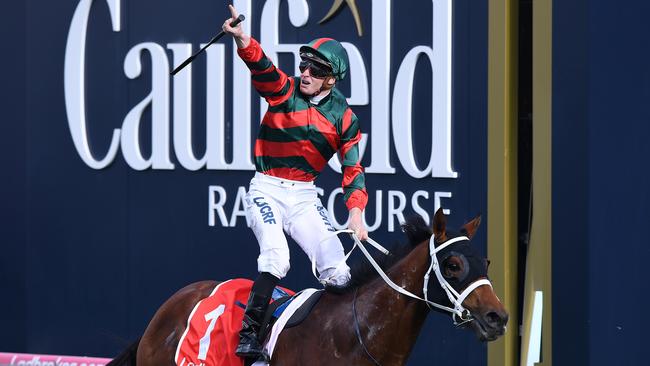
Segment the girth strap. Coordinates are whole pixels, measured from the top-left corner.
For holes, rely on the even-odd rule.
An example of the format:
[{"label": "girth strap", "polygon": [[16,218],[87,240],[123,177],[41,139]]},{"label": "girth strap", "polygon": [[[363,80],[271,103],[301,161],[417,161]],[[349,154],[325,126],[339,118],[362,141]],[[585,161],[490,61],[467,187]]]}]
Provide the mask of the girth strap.
[{"label": "girth strap", "polygon": [[357,316],[356,309],[356,303],[357,293],[358,289],[355,289],[352,305],[352,309],[354,321],[354,327],[356,335],[361,346],[364,351],[370,360],[377,366],[382,366],[370,353],[364,344],[363,339],[361,335],[360,328]]}]

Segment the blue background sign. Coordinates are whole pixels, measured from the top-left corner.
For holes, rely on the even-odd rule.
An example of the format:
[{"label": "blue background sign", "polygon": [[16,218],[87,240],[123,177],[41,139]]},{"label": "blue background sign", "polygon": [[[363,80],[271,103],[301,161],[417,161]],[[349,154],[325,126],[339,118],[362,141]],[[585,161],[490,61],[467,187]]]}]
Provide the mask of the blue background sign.
[{"label": "blue background sign", "polygon": [[[255,276],[258,247],[252,232],[246,227],[241,198],[253,173],[251,148],[264,107],[252,88],[242,61],[233,57],[233,43],[226,37],[173,79],[167,73],[214,35],[228,15],[226,4],[212,1],[181,1],[71,0],[11,2],[3,6],[8,17],[2,25],[7,53],[2,56],[5,112],[0,160],[10,173],[2,182],[3,205],[1,233],[3,252],[0,269],[4,298],[0,320],[7,331],[0,333],[0,344],[5,351],[112,356],[142,333],[159,304],[181,287],[198,280]],[[318,23],[332,4],[322,1],[234,1],[247,18],[244,25],[285,72],[294,73],[297,47],[317,37],[328,36],[344,42],[353,62],[350,77],[340,85],[367,134],[362,147],[369,200],[366,219],[373,238],[387,245],[407,239],[399,232],[399,222],[415,212],[429,216],[441,205],[450,212],[450,226],[457,227],[486,209],[487,63],[487,1],[389,1],[357,2],[361,22],[356,23],[350,8],[345,5],[329,22]],[[430,314],[408,364],[485,364],[486,348],[469,332],[455,329],[446,315]],[[347,214],[339,191],[341,176],[334,161],[316,182],[335,222],[343,228]],[[292,268],[282,285],[294,289],[318,286],[305,255],[292,244]],[[485,221],[475,240],[485,254]]]}]

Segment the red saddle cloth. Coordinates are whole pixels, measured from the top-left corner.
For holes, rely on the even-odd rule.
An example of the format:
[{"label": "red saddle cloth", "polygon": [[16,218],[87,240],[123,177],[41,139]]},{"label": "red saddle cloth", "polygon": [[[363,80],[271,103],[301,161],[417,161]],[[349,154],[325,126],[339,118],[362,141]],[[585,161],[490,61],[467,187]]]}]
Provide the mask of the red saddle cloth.
[{"label": "red saddle cloth", "polygon": [[[236,303],[246,304],[253,282],[247,279],[234,279],[220,283],[215,287],[210,296],[198,302],[189,317],[187,327],[178,345],[175,358],[176,366],[243,366],[243,360],[234,353],[239,341],[238,332],[240,331],[244,314],[244,309]],[[293,296],[293,291],[282,288],[286,292]]]}]

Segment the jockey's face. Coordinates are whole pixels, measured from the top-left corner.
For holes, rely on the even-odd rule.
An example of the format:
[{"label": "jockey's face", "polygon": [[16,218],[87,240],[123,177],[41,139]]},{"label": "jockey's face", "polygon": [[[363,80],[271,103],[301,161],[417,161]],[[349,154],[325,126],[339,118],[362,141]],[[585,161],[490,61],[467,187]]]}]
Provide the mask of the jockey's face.
[{"label": "jockey's face", "polygon": [[299,67],[300,73],[300,91],[307,96],[312,96],[317,93],[331,89],[335,83],[335,79],[332,75],[332,71],[330,66],[325,64],[321,59],[314,58],[312,54],[304,53],[301,56],[301,61]]},{"label": "jockey's face", "polygon": [[320,91],[324,83],[328,79],[318,78],[313,76],[310,68],[306,68],[305,70],[301,72],[300,77],[301,82],[300,85],[300,91],[304,94],[310,96],[315,94]]}]

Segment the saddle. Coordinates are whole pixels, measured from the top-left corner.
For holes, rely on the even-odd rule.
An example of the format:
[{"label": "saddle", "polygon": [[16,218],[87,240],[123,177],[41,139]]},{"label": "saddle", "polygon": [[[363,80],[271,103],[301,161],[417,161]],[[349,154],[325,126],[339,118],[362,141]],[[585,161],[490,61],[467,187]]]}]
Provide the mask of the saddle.
[{"label": "saddle", "polygon": [[[260,328],[259,337],[262,341],[266,340],[272,328],[275,323],[287,308],[290,303],[301,294],[301,292],[291,295],[277,286],[273,291],[272,302],[268,307]],[[311,294],[308,299],[304,301],[302,305],[292,313],[289,319],[284,326],[283,329],[294,327],[300,324],[306,318],[322,296],[324,290],[319,290]],[[235,304],[243,309],[247,306],[239,301]]]}]

